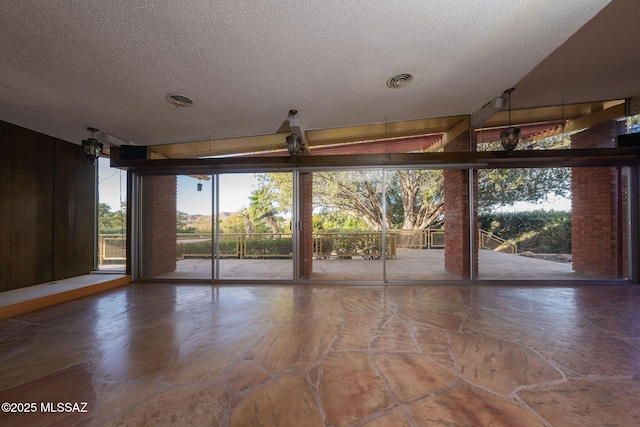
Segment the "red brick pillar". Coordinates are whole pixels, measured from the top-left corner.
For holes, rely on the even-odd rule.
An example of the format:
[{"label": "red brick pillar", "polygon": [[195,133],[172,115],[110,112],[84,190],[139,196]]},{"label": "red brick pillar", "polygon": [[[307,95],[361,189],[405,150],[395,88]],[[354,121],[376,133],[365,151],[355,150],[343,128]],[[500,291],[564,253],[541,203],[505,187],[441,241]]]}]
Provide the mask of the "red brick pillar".
[{"label": "red brick pillar", "polygon": [[[445,270],[462,279],[471,279],[470,234],[470,222],[473,221],[474,227],[475,242],[477,242],[477,223],[475,211],[477,187],[477,173],[473,172],[474,198],[474,211],[473,218],[471,218],[469,200],[469,170],[444,170],[444,202],[445,246],[444,250],[445,258]],[[465,133],[446,145],[444,149],[445,152],[470,151],[470,133]],[[473,251],[474,261],[474,272],[477,276],[478,268],[478,249],[476,243]]]},{"label": "red brick pillar", "polygon": [[312,213],[313,209],[312,190],[313,173],[309,172],[300,172],[299,176],[300,214],[300,221],[301,225],[300,234],[300,277],[306,279],[310,278],[312,272],[313,258],[313,230]]},{"label": "red brick pillar", "polygon": [[176,176],[170,176],[147,176],[143,177],[142,201],[141,240],[142,249],[141,254],[141,277],[150,278],[166,273],[176,271],[176,251],[177,229],[176,217],[177,207],[177,181]]},{"label": "red brick pillar", "polygon": [[[572,250],[573,268],[576,272],[606,278],[625,278],[627,265],[626,233],[626,181],[617,167],[598,167],[596,168],[572,168]],[[571,148],[606,148],[615,147],[616,136],[625,132],[625,122],[609,121],[594,126],[571,137]]]}]

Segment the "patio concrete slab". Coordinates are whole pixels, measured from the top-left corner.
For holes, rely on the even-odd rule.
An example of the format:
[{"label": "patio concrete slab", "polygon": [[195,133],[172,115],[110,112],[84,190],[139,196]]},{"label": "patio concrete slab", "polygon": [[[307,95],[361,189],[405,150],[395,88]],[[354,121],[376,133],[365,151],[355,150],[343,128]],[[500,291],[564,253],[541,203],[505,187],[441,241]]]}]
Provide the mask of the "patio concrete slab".
[{"label": "patio concrete slab", "polygon": [[[447,272],[444,267],[444,250],[424,250],[398,249],[396,258],[388,259],[385,267],[381,260],[371,260],[362,258],[313,260],[313,272],[310,280],[327,281],[343,280],[348,281],[373,281],[382,280],[384,268],[387,280],[396,281],[410,280],[431,281],[444,281],[459,280],[459,278]],[[559,262],[484,250],[479,252],[479,270],[478,279],[485,280],[596,280],[600,278],[579,274],[573,271],[571,262]],[[293,260],[271,259],[221,259],[220,264],[220,280],[293,280]],[[176,271],[157,277],[175,279],[207,279],[211,278],[212,264],[211,259],[187,259],[178,261]]]}]

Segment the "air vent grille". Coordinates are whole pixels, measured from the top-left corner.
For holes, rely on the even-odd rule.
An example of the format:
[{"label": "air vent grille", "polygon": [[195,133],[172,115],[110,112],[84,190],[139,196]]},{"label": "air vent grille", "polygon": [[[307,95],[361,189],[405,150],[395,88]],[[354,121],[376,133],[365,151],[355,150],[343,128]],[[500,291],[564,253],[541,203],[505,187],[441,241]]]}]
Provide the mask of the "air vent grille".
[{"label": "air vent grille", "polygon": [[406,85],[413,79],[413,75],[410,73],[400,73],[388,79],[386,84],[390,88],[398,88],[402,87]]},{"label": "air vent grille", "polygon": [[169,94],[166,96],[166,100],[173,105],[177,107],[188,107],[193,105],[194,104],[193,100],[188,97],[184,95],[176,94]]}]

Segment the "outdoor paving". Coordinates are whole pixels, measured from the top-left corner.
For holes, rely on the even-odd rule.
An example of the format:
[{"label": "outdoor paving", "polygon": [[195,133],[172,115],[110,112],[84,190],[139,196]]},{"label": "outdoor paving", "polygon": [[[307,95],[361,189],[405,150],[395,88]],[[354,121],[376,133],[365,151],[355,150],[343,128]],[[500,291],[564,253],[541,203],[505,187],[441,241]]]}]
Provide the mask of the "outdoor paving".
[{"label": "outdoor paving", "polygon": [[[361,258],[313,260],[313,270],[311,280],[381,281],[385,267],[387,280],[451,281],[460,279],[444,270],[444,250],[424,250],[398,249],[396,259],[388,259],[384,268],[382,260],[369,260]],[[479,270],[478,279],[489,280],[587,280],[599,278],[575,273],[570,262],[559,262],[527,257],[521,255],[481,250],[479,254]],[[222,259],[220,263],[220,280],[293,280],[293,267],[292,260],[271,259]],[[206,279],[211,277],[212,259],[186,259],[178,261],[176,271],[157,278]]]}]

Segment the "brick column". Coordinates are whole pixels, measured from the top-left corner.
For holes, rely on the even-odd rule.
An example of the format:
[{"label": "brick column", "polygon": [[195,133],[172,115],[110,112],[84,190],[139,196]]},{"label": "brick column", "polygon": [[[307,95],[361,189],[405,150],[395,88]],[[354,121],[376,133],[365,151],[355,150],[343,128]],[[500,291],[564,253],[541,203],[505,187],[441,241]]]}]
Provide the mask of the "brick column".
[{"label": "brick column", "polygon": [[[616,167],[598,167],[596,168],[572,168],[572,250],[573,268],[576,272],[606,278],[625,278],[627,266],[626,199],[626,181]],[[571,137],[571,148],[606,148],[615,147],[615,137],[625,132],[625,122],[609,121],[594,126]]]},{"label": "brick column", "polygon": [[299,191],[300,199],[299,203],[301,228],[300,233],[300,277],[306,279],[310,278],[312,272],[313,258],[313,224],[312,219],[313,203],[312,194],[313,174],[310,172],[300,172],[299,177]]},{"label": "brick column", "polygon": [[[473,221],[475,233],[475,239],[477,243],[477,222],[475,213],[470,219],[469,190],[469,175],[468,170],[444,170],[444,202],[445,246],[444,250],[445,258],[445,270],[462,279],[467,279],[471,278],[470,240],[469,236],[470,222]],[[444,149],[446,152],[463,151],[470,151],[470,134],[466,132],[446,145]],[[478,247],[474,244],[474,273],[478,273]],[[474,171],[473,179],[474,183],[474,207],[477,202],[477,175]]]},{"label": "brick column", "polygon": [[147,176],[143,178],[142,202],[141,239],[142,252],[141,257],[141,277],[150,278],[166,273],[176,271],[176,251],[177,229],[176,219],[177,199],[177,181],[176,176],[169,176]]}]

